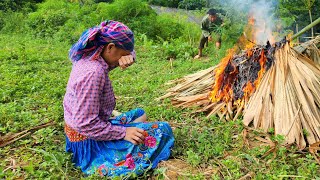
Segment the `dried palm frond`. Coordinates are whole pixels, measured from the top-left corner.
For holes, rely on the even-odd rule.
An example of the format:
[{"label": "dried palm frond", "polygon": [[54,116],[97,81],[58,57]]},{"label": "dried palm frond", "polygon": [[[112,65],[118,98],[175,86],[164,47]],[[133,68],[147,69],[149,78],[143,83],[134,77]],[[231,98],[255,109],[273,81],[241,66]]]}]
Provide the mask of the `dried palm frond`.
[{"label": "dried palm frond", "polygon": [[320,36],[318,36],[313,39],[302,44],[298,46],[294,47],[294,48],[296,51],[305,55],[318,64],[316,65],[319,66],[320,66]]},{"label": "dried palm frond", "polygon": [[[262,57],[262,55],[252,55],[253,50],[248,51],[236,56],[229,57],[228,61],[225,61],[224,66],[219,65],[185,77],[175,81],[178,84],[174,87],[169,89],[167,94],[158,99],[171,98],[173,105],[185,108],[193,106],[197,107],[196,112],[207,112],[208,116],[215,115],[228,120],[236,119],[241,115],[244,109],[244,117],[243,121],[246,126],[251,125],[258,129],[263,129],[266,133],[270,128],[274,128],[275,134],[285,135],[287,144],[295,143],[302,149],[308,145],[320,142],[320,73],[319,64],[315,63],[313,58],[318,56],[305,54],[305,51],[300,48],[294,48],[302,50],[304,55],[290,47],[287,43],[280,43],[274,52],[266,56],[268,60],[273,58],[272,62],[261,77],[260,82],[256,84],[254,91],[239,101],[234,95],[241,91],[240,95],[247,92],[242,88],[236,88],[235,82],[241,82],[243,87],[248,86],[247,82],[238,81],[229,77],[241,79],[251,79],[246,77],[246,70],[236,76],[230,76],[229,72],[235,72],[232,69],[246,68],[252,66],[250,57]],[[217,85],[217,77],[221,79],[220,85],[229,87],[225,94],[231,96],[224,100],[212,101],[212,92]],[[306,49],[313,47],[314,52],[319,53],[318,45],[320,40],[318,37],[312,41],[302,46]],[[263,52],[255,47],[253,52]],[[217,76],[217,72],[223,73],[221,77]],[[245,56],[242,54],[251,54],[251,56]],[[216,68],[221,68],[218,72]],[[229,63],[233,63],[232,67]],[[221,87],[217,90],[221,91]]]},{"label": "dried palm frond", "polygon": [[250,99],[244,111],[244,116],[243,123],[248,126],[252,123],[254,127],[266,131],[271,128],[274,128],[276,135],[285,135],[287,144],[291,144],[296,143],[300,149],[306,148],[307,143],[312,144],[320,141],[320,70],[313,61],[290,48],[287,43],[283,48],[277,50],[275,56],[275,63],[265,75],[260,85],[257,90]]}]

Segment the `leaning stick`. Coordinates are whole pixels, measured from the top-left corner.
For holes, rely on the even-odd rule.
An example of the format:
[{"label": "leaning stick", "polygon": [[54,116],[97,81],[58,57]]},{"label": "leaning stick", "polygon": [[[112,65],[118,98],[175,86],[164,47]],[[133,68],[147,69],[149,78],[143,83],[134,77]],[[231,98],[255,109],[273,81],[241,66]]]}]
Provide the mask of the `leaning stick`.
[{"label": "leaning stick", "polygon": [[314,21],[310,24],[301,30],[297,33],[293,35],[290,39],[291,40],[293,40],[301,35],[313,27],[320,23],[320,16],[318,19]]}]

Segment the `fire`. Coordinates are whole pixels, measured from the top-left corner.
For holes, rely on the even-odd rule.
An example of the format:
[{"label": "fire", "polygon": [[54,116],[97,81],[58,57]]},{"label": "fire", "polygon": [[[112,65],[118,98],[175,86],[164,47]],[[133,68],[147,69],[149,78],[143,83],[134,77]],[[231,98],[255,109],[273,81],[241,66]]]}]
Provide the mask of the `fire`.
[{"label": "fire", "polygon": [[255,21],[253,17],[251,15],[248,19],[248,25],[249,25],[253,26],[255,23]]},{"label": "fire", "polygon": [[252,93],[253,91],[254,93],[255,87],[249,80],[244,88],[243,89],[245,99],[246,97],[250,97],[250,96]]},{"label": "fire", "polygon": [[253,17],[253,15],[250,15],[248,19],[247,25],[244,30],[243,37],[240,38],[240,41],[244,41],[246,42],[244,47],[246,47],[243,49],[250,49],[256,45],[265,43],[267,42],[261,42],[261,40],[266,39],[272,44],[275,42],[275,38],[270,27],[268,27],[266,20],[258,17]]},{"label": "fire", "polygon": [[[255,48],[256,44],[256,39],[257,35],[265,31],[265,29],[256,29],[255,23],[257,22],[252,17],[248,19],[248,24],[244,31],[244,35],[239,38],[237,46],[229,50],[228,54],[223,58],[218,66],[215,71],[215,80],[214,84],[213,89],[210,94],[210,99],[214,102],[224,101],[225,102],[234,101],[234,103],[244,103],[254,92],[259,85],[266,70],[266,66],[267,58],[265,52],[263,48]],[[235,53],[239,47],[246,50],[245,53],[246,57],[240,58],[241,62],[234,57]],[[252,66],[254,71],[250,70],[247,71],[253,71],[243,74],[244,70],[239,68],[249,69],[247,68]],[[240,69],[242,74],[239,74]],[[249,77],[245,77],[249,75]]]},{"label": "fire", "polygon": [[228,101],[232,98],[232,85],[234,80],[237,73],[237,70],[234,64],[233,65],[231,60],[232,60],[234,54],[234,49],[231,49],[226,57],[223,58],[215,71],[215,84],[213,90],[210,95],[210,99],[214,102],[217,102],[221,100]]},{"label": "fire", "polygon": [[255,45],[253,31],[254,33],[254,18],[250,17],[248,20],[247,26],[244,29],[243,35],[240,37],[237,43],[236,47],[239,47],[241,49],[245,49],[245,50],[253,48]]},{"label": "fire", "polygon": [[265,55],[263,48],[260,55],[259,63],[260,65],[261,70],[260,68],[260,71],[258,73],[258,77],[254,83],[255,87],[258,87],[260,84],[262,78],[266,70],[266,67],[265,67],[267,59]]},{"label": "fire", "polygon": [[[287,35],[287,39],[291,39],[292,35],[293,37],[293,32],[292,32]],[[289,41],[289,46],[292,47],[294,46],[294,43],[291,41]],[[296,42],[299,43],[299,42],[300,41]]]},{"label": "fire", "polygon": [[[246,85],[243,89],[244,97],[245,99],[249,97],[255,92],[256,88],[257,87],[259,86],[263,76],[266,70],[266,66],[265,68],[267,58],[266,57],[263,49],[262,49],[259,60],[260,70],[259,70],[257,79],[253,83],[249,81],[248,81]],[[248,52],[252,53],[251,49],[250,51],[249,49]]]}]

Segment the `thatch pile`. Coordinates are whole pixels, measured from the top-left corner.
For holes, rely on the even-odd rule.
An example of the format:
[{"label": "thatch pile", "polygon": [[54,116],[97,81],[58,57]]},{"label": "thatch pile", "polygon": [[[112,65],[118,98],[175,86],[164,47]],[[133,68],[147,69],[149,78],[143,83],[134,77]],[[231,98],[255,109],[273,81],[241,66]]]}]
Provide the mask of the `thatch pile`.
[{"label": "thatch pile", "polygon": [[176,86],[167,90],[167,94],[159,98],[160,99],[171,97],[173,106],[175,106],[184,108],[192,106],[202,107],[195,112],[207,112],[209,116],[216,113],[221,118],[225,118],[228,120],[237,119],[242,112],[244,106],[248,99],[248,98],[258,84],[264,72],[270,68],[273,61],[274,50],[286,41],[284,41],[273,46],[269,44],[265,46],[255,46],[251,43],[248,50],[242,52],[236,55],[234,50],[230,50],[229,54],[226,57],[222,59],[220,64],[214,67],[210,68],[168,83],[171,84],[177,84]]},{"label": "thatch pile", "polygon": [[[319,52],[318,46],[320,37],[315,39],[294,49],[290,47],[286,41],[280,42],[273,46],[269,44],[265,46],[255,46],[237,55],[230,54],[223,59],[219,65],[182,78],[170,83],[179,83],[174,87],[169,89],[167,94],[158,99],[161,99],[170,97],[174,106],[186,108],[193,106],[197,107],[196,112],[207,112],[208,116],[215,115],[228,120],[236,120],[240,115],[244,115],[243,121],[245,125],[252,125],[256,128],[261,128],[266,131],[271,128],[274,128],[276,134],[281,134],[286,136],[286,142],[289,144],[296,143],[302,150],[307,144],[311,144],[320,141],[320,71],[319,66],[314,61],[318,62]],[[304,55],[300,53],[312,52]]]},{"label": "thatch pile", "polygon": [[315,62],[318,65],[316,66],[320,66],[320,36],[317,36],[316,38],[295,47],[294,48],[296,51],[305,55]]},{"label": "thatch pile", "polygon": [[295,51],[287,45],[275,52],[275,63],[266,74],[265,74],[259,87],[250,99],[244,111],[243,123],[248,126],[251,122],[255,128],[267,131],[272,128],[274,128],[276,134],[286,135],[286,142],[289,144],[297,143],[298,147],[302,149],[306,147],[306,143],[312,144],[320,141],[320,70],[313,61]]}]

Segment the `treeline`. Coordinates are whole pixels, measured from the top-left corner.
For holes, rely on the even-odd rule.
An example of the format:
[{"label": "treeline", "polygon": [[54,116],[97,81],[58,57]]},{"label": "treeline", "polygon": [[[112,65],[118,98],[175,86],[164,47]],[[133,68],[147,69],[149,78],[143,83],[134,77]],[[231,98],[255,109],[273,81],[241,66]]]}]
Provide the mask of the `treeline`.
[{"label": "treeline", "polygon": [[[320,0],[279,0],[278,9],[278,13],[282,20],[285,24],[285,26],[295,31],[296,31],[296,29],[300,30],[306,26],[311,23],[311,20],[315,20],[320,17]],[[313,28],[314,34],[314,36],[317,32],[319,36],[320,34],[320,24],[319,24]],[[309,31],[304,35],[307,36],[311,36],[311,31]]]},{"label": "treeline", "polygon": [[[310,24],[312,20],[314,20],[320,17],[320,0],[271,0],[268,2],[274,4],[275,9],[274,16],[282,21],[284,28],[290,29],[294,31],[301,29]],[[212,7],[216,9],[221,9],[228,8],[232,2],[232,0],[227,0],[223,1],[221,0],[149,0],[148,2],[151,4],[169,7],[186,9],[190,10],[207,8]],[[320,33],[320,24],[314,27],[314,34]],[[255,1],[247,0],[248,1],[243,0],[244,3],[253,2]],[[311,36],[311,30],[305,34]]]},{"label": "treeline", "polygon": [[186,9],[190,10],[201,9],[207,7],[209,7],[210,3],[210,1],[208,0],[149,0],[148,2],[151,4],[156,5],[169,7],[176,8]]},{"label": "treeline", "polygon": [[[110,19],[120,21],[128,25],[143,42],[156,43],[158,48],[162,48],[166,58],[171,57],[177,58],[181,57],[186,58],[191,56],[195,53],[200,33],[200,27],[193,22],[189,22],[186,17],[167,14],[158,15],[150,6],[150,4],[162,5],[189,9],[193,5],[197,4],[195,9],[206,8],[202,10],[196,10],[199,14],[204,15],[207,7],[213,7],[217,9],[223,9],[223,5],[215,4],[213,0],[209,1],[203,0],[198,1],[190,0],[22,0],[0,0],[0,33],[11,34],[17,33],[36,38],[50,38],[61,42],[74,43],[85,29],[98,24],[103,20]],[[285,28],[295,27],[295,23],[299,24],[300,29],[310,23],[309,12],[315,18],[320,16],[319,12],[315,8],[320,6],[318,0],[311,4],[309,9],[303,8],[301,2],[297,0],[292,1],[280,0],[276,14],[286,22]],[[225,8],[224,21],[226,25],[220,29],[223,41],[230,44],[234,43],[242,33],[243,28],[247,22],[245,13],[241,13]],[[319,24],[314,30],[314,34],[320,31]],[[182,5],[184,4],[189,6],[187,8]]]},{"label": "treeline", "polygon": [[116,0],[112,1],[92,0],[26,0],[22,2],[18,0],[9,1],[7,0],[1,0],[0,21],[0,33],[5,34],[22,34],[29,37],[54,40],[70,44],[75,43],[83,31],[88,28],[99,24],[103,21],[108,19],[120,21],[126,24],[135,32],[136,38],[141,40],[136,42],[147,43],[149,47],[154,46],[162,50],[164,58],[189,58],[195,53],[196,49],[195,47],[199,38],[200,32],[200,28],[192,22],[188,22],[185,17],[174,17],[168,14],[158,15],[149,5],[146,1],[138,0]]},{"label": "treeline", "polygon": [[37,37],[54,37],[73,42],[77,39],[83,30],[87,28],[98,24],[105,19],[111,19],[120,21],[128,25],[133,30],[138,33],[143,34],[152,39],[156,39],[160,37],[165,40],[174,39],[184,35],[183,31],[184,31],[187,25],[183,25],[176,20],[175,19],[163,16],[158,16],[147,3],[140,0],[117,0],[112,3],[93,1],[69,0],[49,0],[40,2],[40,0],[36,1],[32,0],[22,2],[17,0],[18,1],[1,1],[2,8],[0,12],[0,28],[2,32],[7,33],[15,32],[20,33],[28,33]]}]

